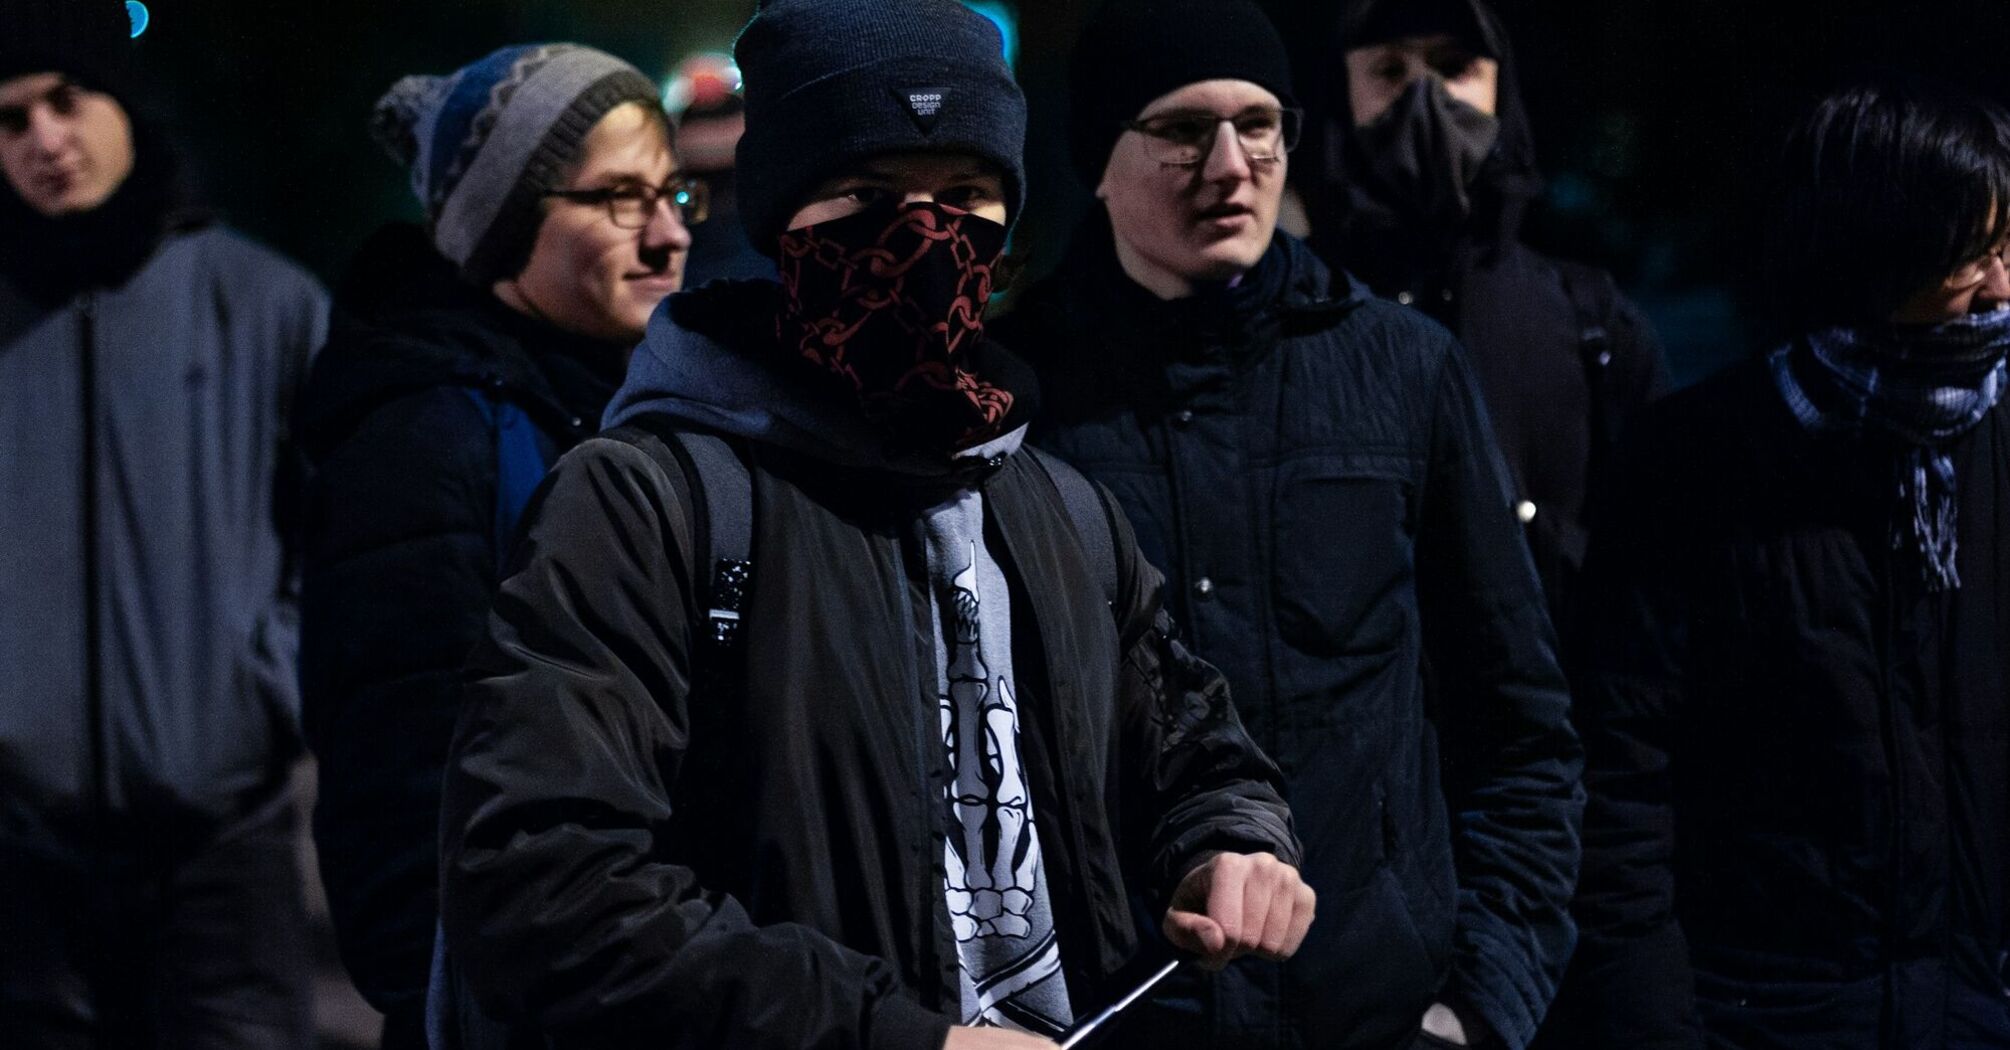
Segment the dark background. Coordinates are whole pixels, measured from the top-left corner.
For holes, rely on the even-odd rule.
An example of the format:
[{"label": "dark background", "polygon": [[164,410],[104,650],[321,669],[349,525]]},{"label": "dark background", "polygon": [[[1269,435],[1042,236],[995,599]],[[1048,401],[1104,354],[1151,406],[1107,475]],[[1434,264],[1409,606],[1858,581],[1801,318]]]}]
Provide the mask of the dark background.
[{"label": "dark background", "polygon": [[[1721,0],[1500,0],[1525,70],[1523,84],[1549,188],[1527,231],[1538,247],[1606,264],[1661,328],[1678,380],[1689,381],[1753,348],[1742,305],[1763,292],[1748,283],[1761,175],[1782,123],[1820,87],[1848,70],[1869,66],[1909,68],[1960,80],[2010,101],[2010,15],[2003,0],[1799,3]],[[506,43],[565,38],[606,48],[661,78],[689,51],[728,48],[752,0],[367,0],[291,5],[243,0],[152,0],[153,22],[140,43],[154,93],[146,104],[179,133],[211,202],[234,224],[303,261],[333,284],[366,233],[388,218],[418,216],[403,175],[366,136],[365,119],[373,100],[400,74],[449,70]],[[1065,164],[1065,59],[1089,1],[1020,0],[1019,73],[1034,110],[1028,157],[1033,205],[1017,236],[1037,271],[1057,254],[1084,198]],[[1301,79],[1337,62],[1321,46],[1338,3],[1266,2],[1297,50]]]}]

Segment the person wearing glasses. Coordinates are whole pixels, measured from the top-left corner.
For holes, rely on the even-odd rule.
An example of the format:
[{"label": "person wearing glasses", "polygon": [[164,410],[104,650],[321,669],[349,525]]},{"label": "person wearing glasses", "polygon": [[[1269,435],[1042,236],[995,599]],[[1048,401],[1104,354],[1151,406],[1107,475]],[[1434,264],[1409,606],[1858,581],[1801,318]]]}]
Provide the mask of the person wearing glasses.
[{"label": "person wearing glasses", "polygon": [[2010,541],[2010,271],[2010,116],[1993,100],[1946,85],[1888,75],[1843,85],[1811,105],[1782,134],[1759,237],[1775,344],[1654,406],[1627,437],[1586,565],[1578,712],[1587,751],[1583,878],[1577,908],[1583,935],[1553,1030],[1557,1047],[1926,1047],[1969,1050],[2010,1046]]},{"label": "person wearing glasses", "polygon": [[447,76],[403,78],[376,106],[372,131],[410,172],[427,224],[393,224],[367,243],[338,293],[332,334],[299,404],[297,426],[307,457],[301,683],[307,739],[319,761],[320,790],[314,830],[343,960],[363,996],[385,1016],[384,1047],[424,1046],[423,1010],[436,924],[439,783],[460,698],[460,666],[480,632],[518,512],[551,461],[594,431],[652,311],[680,285],[691,226],[707,216],[704,186],[682,179],[655,84],[628,64],[596,50],[562,43],[506,47]]},{"label": "person wearing glasses", "polygon": [[1546,606],[1509,503],[1509,484],[1468,359],[1453,335],[1418,312],[1377,298],[1275,226],[1299,125],[1283,43],[1248,0],[1112,0],[1085,28],[1072,65],[1072,143],[1079,172],[1098,200],[1064,262],[994,328],[1035,362],[1047,400],[1032,438],[1109,488],[1134,527],[1141,551],[1167,575],[1166,601],[1193,648],[1222,669],[1254,739],[1281,766],[1306,849],[1304,877],[1320,896],[1322,917],[1291,961],[1244,960],[1211,977],[1188,971],[1152,1003],[1135,1045],[1262,1047],[1524,1046],[1536,1028],[1574,938],[1567,909],[1577,870],[1580,760]]}]

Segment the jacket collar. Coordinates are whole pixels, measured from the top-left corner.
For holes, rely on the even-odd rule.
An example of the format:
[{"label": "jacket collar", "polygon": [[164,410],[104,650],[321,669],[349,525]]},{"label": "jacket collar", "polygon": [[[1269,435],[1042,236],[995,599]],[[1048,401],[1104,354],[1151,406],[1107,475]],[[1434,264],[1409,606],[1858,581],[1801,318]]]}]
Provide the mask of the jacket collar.
[{"label": "jacket collar", "polygon": [[337,437],[355,415],[400,394],[440,386],[461,386],[505,392],[550,425],[564,429],[576,417],[589,426],[625,371],[628,347],[578,336],[509,309],[488,292],[466,283],[451,264],[435,252],[418,226],[397,223],[380,231],[365,244],[336,297],[328,348],[318,356],[299,411],[307,440]]},{"label": "jacket collar", "polygon": [[1371,294],[1348,274],[1332,271],[1297,239],[1279,230],[1259,266],[1237,287],[1179,300],[1161,300],[1125,274],[1117,258],[1106,212],[1098,207],[1079,226],[1067,257],[1051,276],[1029,291],[1002,328],[1040,372],[1050,415],[1063,420],[1092,416],[1119,399],[1148,414],[1166,411],[1196,369],[1245,369],[1263,360],[1283,337],[1318,331],[1337,323]]}]

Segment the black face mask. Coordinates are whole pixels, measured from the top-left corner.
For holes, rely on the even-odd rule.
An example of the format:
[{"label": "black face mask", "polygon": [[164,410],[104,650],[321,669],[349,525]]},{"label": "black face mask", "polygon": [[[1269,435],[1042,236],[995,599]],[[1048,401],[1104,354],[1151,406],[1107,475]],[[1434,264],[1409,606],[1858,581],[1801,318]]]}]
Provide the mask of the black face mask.
[{"label": "black face mask", "polygon": [[1356,183],[1372,197],[1399,214],[1448,230],[1462,224],[1472,211],[1471,189],[1501,133],[1499,120],[1450,97],[1439,77],[1425,76],[1411,83],[1385,113],[1354,131],[1364,168]]}]

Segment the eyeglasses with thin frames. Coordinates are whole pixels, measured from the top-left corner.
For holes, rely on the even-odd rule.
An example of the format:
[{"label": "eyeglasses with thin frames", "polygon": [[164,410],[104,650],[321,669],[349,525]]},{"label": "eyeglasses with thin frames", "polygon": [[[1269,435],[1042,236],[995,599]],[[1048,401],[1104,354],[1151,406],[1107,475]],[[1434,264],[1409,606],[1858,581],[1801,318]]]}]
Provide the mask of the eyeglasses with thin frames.
[{"label": "eyeglasses with thin frames", "polygon": [[1214,148],[1222,124],[1232,125],[1245,158],[1253,164],[1274,164],[1297,146],[1302,123],[1301,109],[1258,106],[1227,116],[1207,111],[1176,111],[1123,122],[1122,127],[1140,134],[1148,157],[1161,164],[1176,167],[1192,167],[1201,164]]},{"label": "eyeglasses with thin frames", "polygon": [[1964,265],[1949,276],[1947,283],[1952,286],[1964,286],[1978,284],[1988,279],[1992,265],[2001,265],[2010,274],[2010,240],[1990,248],[1986,253]]},{"label": "eyeglasses with thin frames", "polygon": [[593,189],[563,189],[547,191],[543,196],[559,198],[582,205],[603,205],[614,225],[622,229],[637,230],[647,227],[660,202],[668,203],[681,224],[689,226],[704,222],[709,215],[709,187],[703,181],[677,176],[658,187],[628,186]]}]

